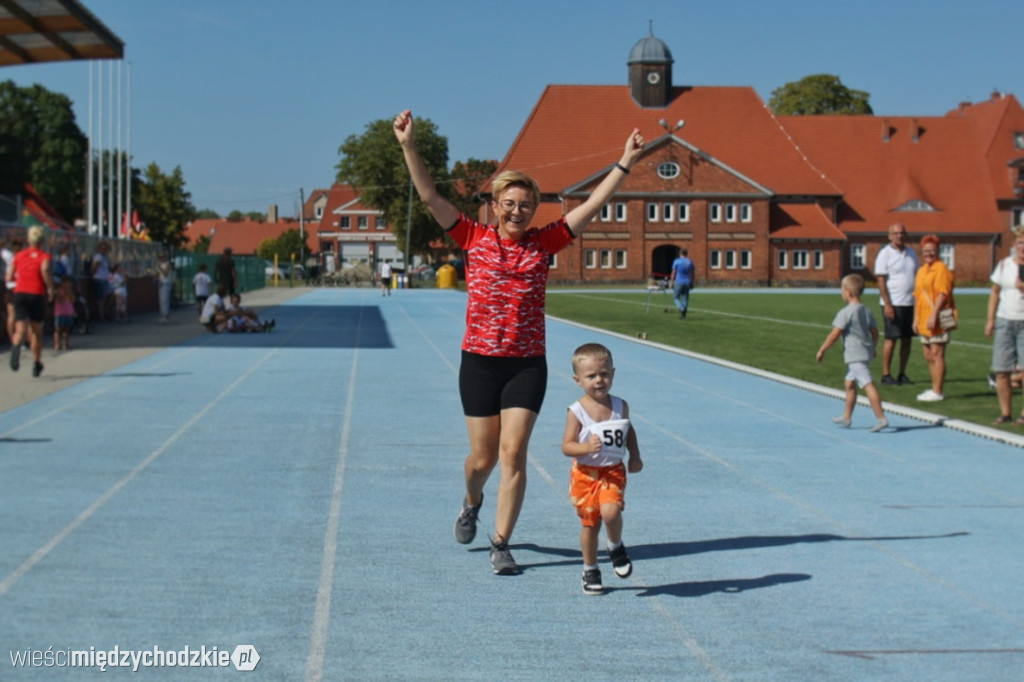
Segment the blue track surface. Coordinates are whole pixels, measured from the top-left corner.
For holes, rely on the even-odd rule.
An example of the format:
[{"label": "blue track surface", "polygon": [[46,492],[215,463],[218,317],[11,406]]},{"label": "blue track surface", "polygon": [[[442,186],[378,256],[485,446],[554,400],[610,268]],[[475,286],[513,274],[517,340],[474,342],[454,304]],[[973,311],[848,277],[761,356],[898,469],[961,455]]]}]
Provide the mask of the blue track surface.
[{"label": "blue track surface", "polygon": [[[553,320],[548,324],[550,381],[547,399],[532,440],[528,495],[511,545],[525,572],[516,578],[491,575],[484,532],[491,529],[496,476],[491,481],[476,544],[456,545],[451,529],[461,501],[465,434],[456,382],[466,297],[455,291],[399,291],[385,300],[374,290],[324,289],[273,310],[278,330],[268,335],[204,335],[0,416],[0,679],[76,679],[131,674],[120,669],[14,667],[11,652],[105,650],[257,649],[261,660],[247,679],[286,680],[842,680],[1017,681],[1024,678],[1024,549],[1024,456],[1019,448],[895,414],[888,433],[870,434],[871,410],[859,405],[849,431],[828,421],[842,409],[837,398]],[[624,538],[634,561],[633,577],[617,581],[602,554],[607,595],[581,594],[577,519],[567,500],[569,460],[559,453],[565,407],[579,396],[568,369],[571,350],[590,339],[608,344],[617,361],[615,392],[629,400],[646,465],[627,488]],[[144,679],[208,679],[240,674],[232,666],[199,670],[163,667],[143,670]]]}]

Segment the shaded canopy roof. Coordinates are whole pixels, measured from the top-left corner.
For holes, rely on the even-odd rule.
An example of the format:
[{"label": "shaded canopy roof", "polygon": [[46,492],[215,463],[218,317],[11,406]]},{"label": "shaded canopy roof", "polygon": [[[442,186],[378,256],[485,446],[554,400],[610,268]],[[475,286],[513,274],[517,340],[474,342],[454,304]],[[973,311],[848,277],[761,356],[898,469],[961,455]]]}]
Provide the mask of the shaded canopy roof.
[{"label": "shaded canopy roof", "polygon": [[124,43],[77,0],[0,0],[0,66],[74,60],[103,59],[119,59],[123,57]]}]

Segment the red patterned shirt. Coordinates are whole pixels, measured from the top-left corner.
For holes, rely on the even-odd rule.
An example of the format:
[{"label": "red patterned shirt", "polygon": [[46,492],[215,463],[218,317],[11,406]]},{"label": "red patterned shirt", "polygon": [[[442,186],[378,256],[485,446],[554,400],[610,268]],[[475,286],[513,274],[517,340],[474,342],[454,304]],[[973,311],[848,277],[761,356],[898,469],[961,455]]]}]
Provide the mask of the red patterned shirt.
[{"label": "red patterned shirt", "polygon": [[466,322],[467,326],[462,346],[465,351],[487,356],[522,357],[537,357],[545,354],[545,299],[550,257],[575,239],[564,217],[542,228],[529,228],[521,240],[500,239],[497,226],[481,224],[460,213],[459,221],[447,232],[466,252],[466,271],[468,298]]}]

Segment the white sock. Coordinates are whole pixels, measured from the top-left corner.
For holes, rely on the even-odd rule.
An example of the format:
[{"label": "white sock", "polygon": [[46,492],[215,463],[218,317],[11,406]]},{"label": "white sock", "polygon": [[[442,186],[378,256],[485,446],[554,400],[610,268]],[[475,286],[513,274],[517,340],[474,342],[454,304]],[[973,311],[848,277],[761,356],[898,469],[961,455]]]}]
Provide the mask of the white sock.
[{"label": "white sock", "polygon": [[584,565],[584,571],[593,570],[597,570],[599,565],[595,564],[591,565],[585,564]]},{"label": "white sock", "polygon": [[620,541],[616,543],[607,542],[607,548],[609,552],[613,551],[617,549],[623,545],[623,543],[620,539]]}]

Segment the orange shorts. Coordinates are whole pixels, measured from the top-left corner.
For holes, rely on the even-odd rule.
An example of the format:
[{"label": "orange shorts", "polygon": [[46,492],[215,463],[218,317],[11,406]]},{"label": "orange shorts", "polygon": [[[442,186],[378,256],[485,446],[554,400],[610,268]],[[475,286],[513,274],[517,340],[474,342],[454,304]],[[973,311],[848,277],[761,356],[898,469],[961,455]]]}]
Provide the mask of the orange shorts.
[{"label": "orange shorts", "polygon": [[596,467],[584,466],[575,462],[571,470],[570,485],[570,498],[584,527],[593,527],[599,525],[601,518],[601,505],[606,504],[617,504],[621,509],[625,509],[624,500],[624,491],[626,487],[626,467],[621,463],[612,467]]}]

